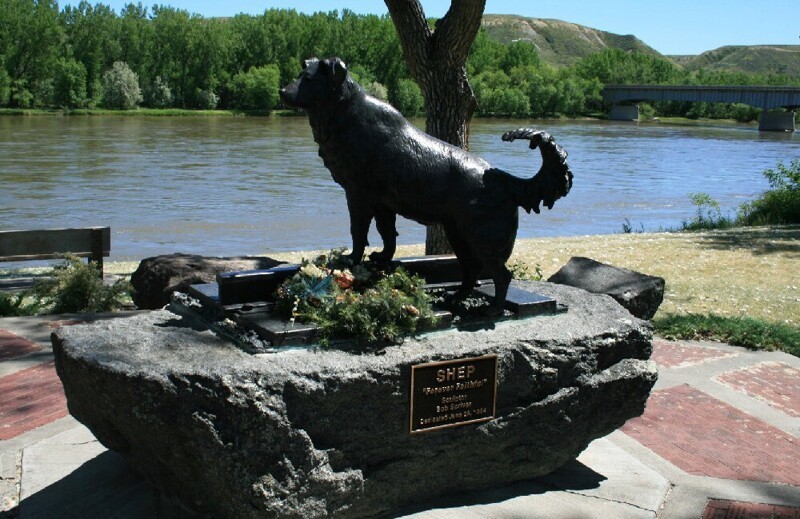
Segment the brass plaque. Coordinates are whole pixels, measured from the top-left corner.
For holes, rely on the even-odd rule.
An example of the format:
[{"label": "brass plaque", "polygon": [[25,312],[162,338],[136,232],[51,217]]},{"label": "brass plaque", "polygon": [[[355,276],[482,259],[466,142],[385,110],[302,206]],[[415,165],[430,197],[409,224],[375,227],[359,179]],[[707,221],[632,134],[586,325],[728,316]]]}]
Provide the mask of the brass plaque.
[{"label": "brass plaque", "polygon": [[445,428],[488,421],[495,418],[497,369],[497,354],[484,356],[421,364],[411,366],[410,402],[410,433],[415,434]]}]

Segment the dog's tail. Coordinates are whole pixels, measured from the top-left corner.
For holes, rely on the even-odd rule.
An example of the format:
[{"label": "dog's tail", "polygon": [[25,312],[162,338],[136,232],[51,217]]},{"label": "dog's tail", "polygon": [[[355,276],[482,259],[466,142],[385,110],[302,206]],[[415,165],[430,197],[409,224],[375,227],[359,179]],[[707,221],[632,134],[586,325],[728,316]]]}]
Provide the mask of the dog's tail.
[{"label": "dog's tail", "polygon": [[539,203],[542,203],[551,210],[556,200],[568,194],[572,186],[573,176],[567,163],[567,152],[559,145],[548,132],[527,128],[521,128],[505,133],[501,140],[510,142],[516,139],[524,139],[529,140],[531,149],[539,148],[542,158],[542,165],[538,172],[532,179],[522,179],[520,188],[515,190],[515,199],[518,205],[528,212],[532,210],[536,213],[540,213]]}]

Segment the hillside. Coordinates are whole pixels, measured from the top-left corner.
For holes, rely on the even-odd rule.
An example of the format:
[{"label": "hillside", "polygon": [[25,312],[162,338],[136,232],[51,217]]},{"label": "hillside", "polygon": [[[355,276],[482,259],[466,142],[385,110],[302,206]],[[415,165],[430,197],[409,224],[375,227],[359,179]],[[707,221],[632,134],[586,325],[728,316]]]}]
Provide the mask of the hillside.
[{"label": "hillside", "polygon": [[483,17],[482,25],[489,37],[506,44],[516,40],[526,40],[535,44],[543,62],[556,66],[569,66],[584,57],[610,47],[640,52],[660,56],[658,52],[645,44],[633,35],[618,35],[576,24],[553,19],[526,18],[514,15],[496,15],[488,14]]},{"label": "hillside", "polygon": [[727,46],[705,52],[697,56],[667,56],[688,70],[706,69],[765,74],[770,73],[775,73],[793,76],[800,76],[800,45],[761,45],[757,46]]}]

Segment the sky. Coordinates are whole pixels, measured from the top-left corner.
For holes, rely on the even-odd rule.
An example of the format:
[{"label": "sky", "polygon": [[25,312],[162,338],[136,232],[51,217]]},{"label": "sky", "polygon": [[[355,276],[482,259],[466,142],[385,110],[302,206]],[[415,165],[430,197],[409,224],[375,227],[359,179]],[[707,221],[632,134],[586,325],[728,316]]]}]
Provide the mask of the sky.
[{"label": "sky", "polygon": [[[800,26],[797,21],[800,10],[800,0],[551,0],[547,2],[536,2],[528,0],[487,0],[485,14],[514,14],[529,17],[558,19],[621,35],[632,34],[664,55],[698,54],[727,45],[746,45],[767,44],[800,45]],[[285,8],[307,13],[347,9],[360,14],[387,14],[383,0],[312,0],[306,1],[274,0],[260,1],[238,0],[162,0],[155,3],[182,9],[208,17],[233,16],[240,13],[259,14],[269,8]],[[450,0],[420,0],[427,17],[442,17],[450,4]],[[101,2],[117,10],[133,0],[106,0]],[[59,2],[61,6],[80,3],[76,0]],[[147,1],[142,1],[143,5],[153,5]],[[90,0],[91,5],[100,1]]]}]

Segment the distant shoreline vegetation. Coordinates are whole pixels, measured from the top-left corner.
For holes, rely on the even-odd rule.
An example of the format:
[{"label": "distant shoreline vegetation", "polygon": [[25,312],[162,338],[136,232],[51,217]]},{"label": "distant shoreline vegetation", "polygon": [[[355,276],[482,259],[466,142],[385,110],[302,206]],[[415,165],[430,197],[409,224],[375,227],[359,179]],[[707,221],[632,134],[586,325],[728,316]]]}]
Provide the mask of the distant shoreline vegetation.
[{"label": "distant shoreline vegetation", "polygon": [[[290,109],[258,110],[215,109],[211,110],[168,108],[152,108],[140,107],[135,109],[123,110],[98,108],[92,109],[34,108],[0,108],[0,116],[43,117],[102,117],[106,116],[119,117],[267,117],[307,117],[304,112]],[[639,124],[696,125],[711,124],[725,126],[751,126],[757,129],[757,123],[750,121],[738,121],[734,119],[721,119],[674,117],[647,119],[642,118]],[[537,118],[528,117],[528,119],[545,120],[573,120],[602,121],[608,119],[600,113],[570,117],[559,115],[555,117]],[[492,115],[484,115],[479,113],[474,116],[473,120],[488,120],[498,118]],[[425,114],[418,114],[410,117],[419,117]]]},{"label": "distant shoreline vegetation", "polygon": [[[37,114],[34,110],[52,110],[71,114],[104,115],[107,109],[126,116],[133,108],[142,107],[135,115],[186,115],[200,113],[239,115],[268,114],[279,107],[278,89],[298,75],[302,58],[339,55],[348,65],[350,72],[371,94],[389,101],[407,116],[423,115],[424,103],[418,86],[411,80],[393,24],[388,16],[360,15],[347,10],[307,15],[291,10],[270,9],[259,15],[240,14],[229,18],[207,18],[168,6],[128,4],[119,13],[102,3],[60,7],[56,2],[21,0],[4,3],[0,26],[0,104],[1,114]],[[468,62],[468,73],[479,103],[478,117],[547,118],[601,116],[610,108],[600,95],[603,84],[738,85],[800,85],[800,77],[777,73],[757,74],[704,69],[688,70],[664,57],[630,45],[625,39],[611,38],[609,48],[577,59],[557,61],[570,65],[554,66],[544,61],[533,42],[520,40],[503,43],[482,28],[474,41]],[[643,118],[666,117],[754,120],[761,111],[747,105],[676,102],[657,102],[642,105]],[[554,32],[565,54],[580,47],[567,29]]]}]

